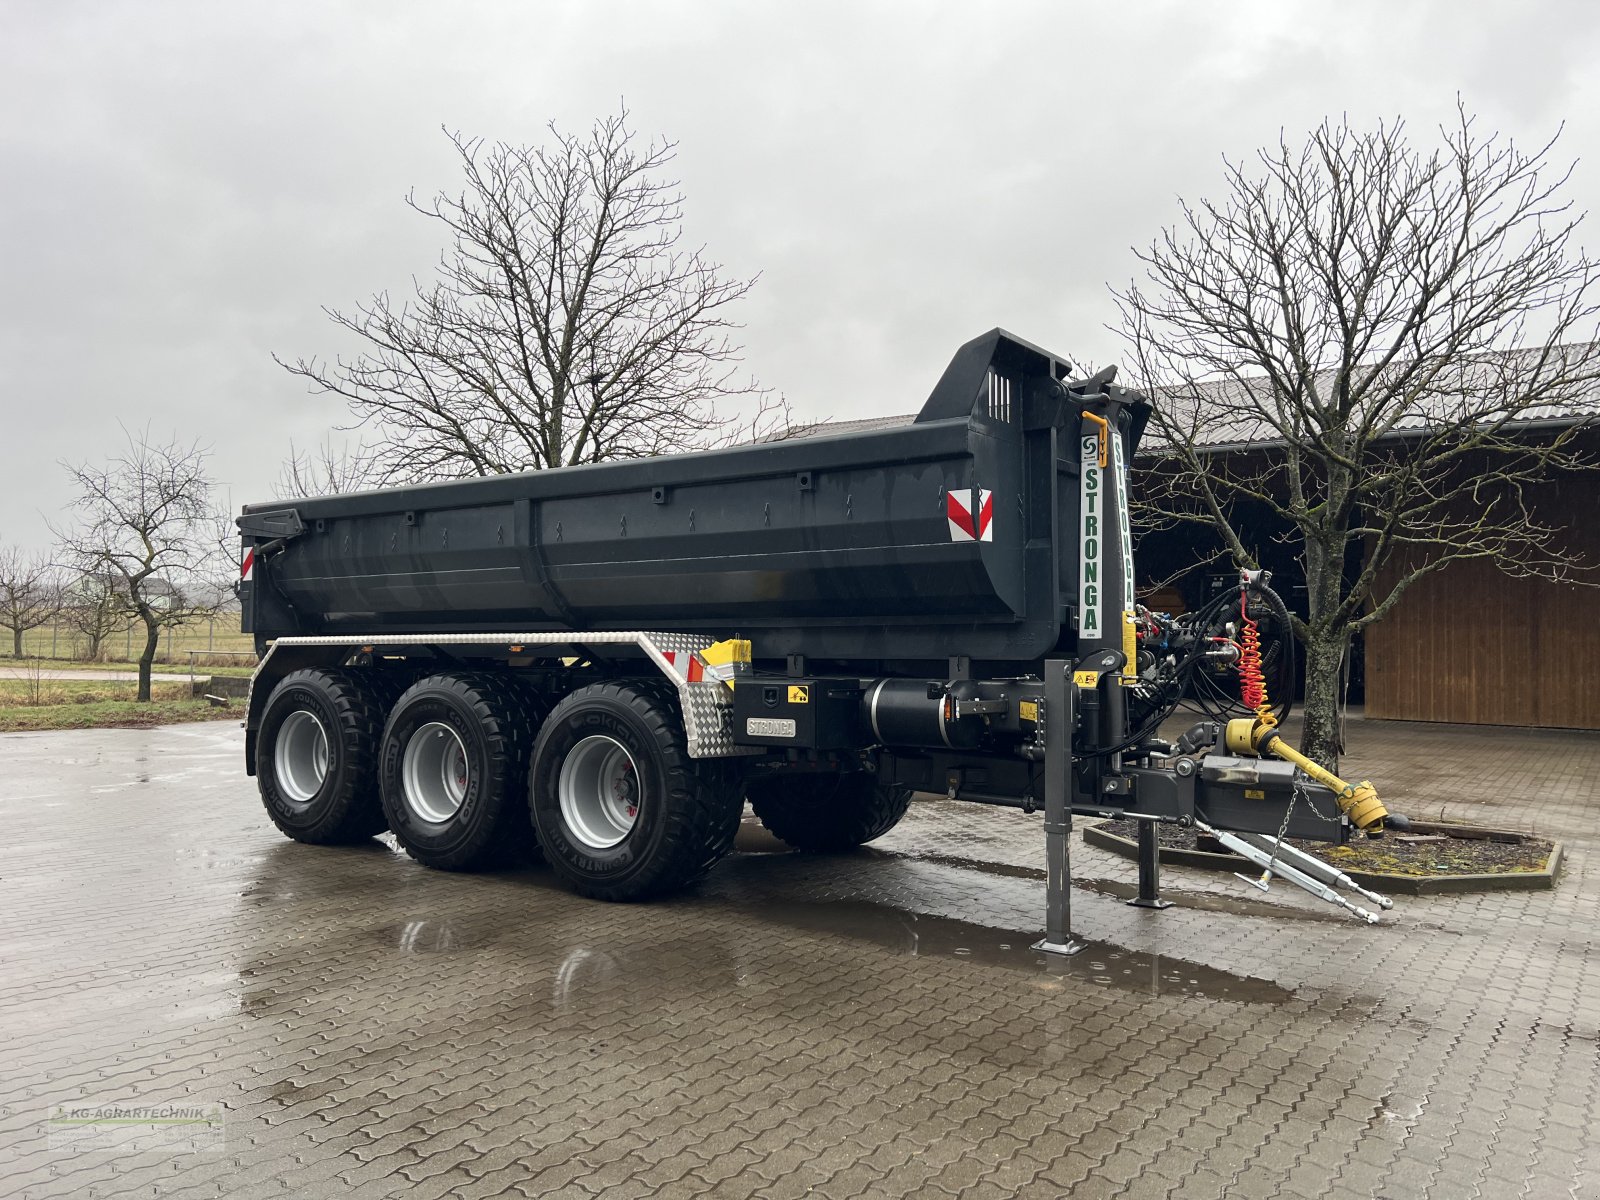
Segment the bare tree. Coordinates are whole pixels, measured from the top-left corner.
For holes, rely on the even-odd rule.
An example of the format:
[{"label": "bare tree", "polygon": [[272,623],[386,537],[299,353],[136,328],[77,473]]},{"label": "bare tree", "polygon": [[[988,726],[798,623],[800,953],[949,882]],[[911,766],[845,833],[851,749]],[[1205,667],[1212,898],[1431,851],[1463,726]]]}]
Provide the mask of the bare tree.
[{"label": "bare tree", "polygon": [[1238,513],[1269,511],[1300,553],[1308,591],[1308,613],[1295,627],[1306,648],[1305,733],[1308,754],[1329,766],[1337,761],[1339,675],[1353,636],[1388,614],[1414,581],[1464,559],[1490,559],[1512,573],[1560,576],[1577,564],[1557,523],[1533,504],[1533,492],[1555,472],[1592,465],[1574,443],[1576,427],[1594,416],[1600,349],[1596,344],[1596,267],[1575,240],[1580,220],[1562,196],[1569,172],[1550,164],[1554,139],[1529,154],[1497,135],[1485,135],[1458,105],[1458,120],[1432,150],[1412,146],[1400,121],[1367,133],[1327,121],[1300,146],[1283,139],[1250,167],[1228,163],[1224,199],[1183,208],[1183,221],[1140,254],[1148,280],[1116,295],[1134,365],[1159,395],[1153,443],[1166,454],[1147,499],[1171,519],[1213,524],[1238,564],[1254,568],[1260,551]]},{"label": "bare tree", "polygon": [[683,196],[663,172],[674,156],[673,142],[638,140],[623,113],[597,121],[583,138],[551,128],[547,145],[516,146],[451,135],[467,180],[463,192],[408,204],[443,226],[451,240],[434,277],[398,306],[384,293],[350,313],[328,309],[329,318],[367,345],[361,356],[350,361],[277,360],[291,372],[344,399],[357,422],[370,431],[372,453],[383,482],[462,477],[651,455],[703,446],[728,436],[736,421],[717,406],[729,397],[757,397],[762,412],[777,410],[751,382],[740,381],[730,310],[755,281],[723,278],[720,266],[680,245]]},{"label": "bare tree", "polygon": [[29,553],[16,546],[0,545],[0,625],[12,632],[13,657],[20,660],[24,657],[24,634],[29,630],[49,624],[61,611],[61,589],[59,577],[50,556],[42,553]]},{"label": "bare tree", "polygon": [[[348,493],[382,485],[384,473],[373,451],[363,443],[335,445],[331,438],[326,438],[317,447],[303,451],[291,441],[289,457],[284,464],[274,485],[275,495],[282,500]],[[237,532],[230,530],[236,540]]]},{"label": "bare tree", "polygon": [[129,606],[121,590],[118,578],[102,569],[81,575],[65,590],[62,614],[63,622],[76,633],[83,636],[85,643],[84,659],[95,663],[104,659],[107,640],[127,628],[129,621]]},{"label": "bare tree", "polygon": [[212,504],[212,485],[207,473],[208,452],[200,443],[152,442],[147,432],[127,435],[127,449],[102,464],[65,465],[78,489],[74,505],[80,522],[71,531],[58,532],[72,561],[84,575],[103,574],[109,578],[129,617],[143,625],[145,637],[138,662],[138,701],[150,700],[150,677],[162,630],[209,615],[217,605],[216,531],[219,517]]}]

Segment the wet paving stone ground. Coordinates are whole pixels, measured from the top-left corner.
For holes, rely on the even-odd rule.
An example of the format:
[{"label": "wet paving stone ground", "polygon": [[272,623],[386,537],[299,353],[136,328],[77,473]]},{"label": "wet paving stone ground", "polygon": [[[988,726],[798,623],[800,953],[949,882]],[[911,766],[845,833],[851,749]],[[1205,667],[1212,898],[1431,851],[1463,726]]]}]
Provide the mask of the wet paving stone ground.
[{"label": "wet paving stone ground", "polygon": [[[1043,916],[1042,840],[1037,817],[928,799],[874,848],[827,859],[787,854],[756,826],[695,895],[649,906],[598,905],[560,891],[543,870],[462,877],[423,870],[380,840],[347,850],[295,846],[269,826],[240,767],[241,733],[229,725],[0,737],[0,1194],[10,1197],[954,1196],[1424,1198],[1600,1196],[1600,737],[1357,722],[1350,765],[1413,816],[1499,825],[1562,840],[1569,856],[1556,890],[1398,900],[1382,926],[1369,929],[1279,885],[1266,897],[1225,876],[1168,868],[1169,911],[1129,909],[1133,864],[1075,843],[1074,924],[1091,949],[1069,961],[1030,952]],[[221,1105],[220,1146],[121,1153],[64,1144],[49,1120],[60,1105]]]}]

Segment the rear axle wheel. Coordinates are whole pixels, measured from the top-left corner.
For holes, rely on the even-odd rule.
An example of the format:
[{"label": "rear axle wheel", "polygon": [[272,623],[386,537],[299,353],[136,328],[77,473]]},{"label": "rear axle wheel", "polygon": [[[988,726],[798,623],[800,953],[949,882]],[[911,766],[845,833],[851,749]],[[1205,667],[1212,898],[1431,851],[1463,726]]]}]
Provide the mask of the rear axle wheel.
[{"label": "rear axle wheel", "polygon": [[563,882],[582,895],[609,900],[638,900],[677,891],[695,881],[732,848],[741,806],[726,765],[719,760],[693,760],[688,755],[674,690],[649,681],[594,684],[570,694],[555,707],[541,732],[534,751],[530,787],[533,822],[547,860]]},{"label": "rear axle wheel", "polygon": [[746,793],[758,818],[775,837],[802,851],[822,853],[852,849],[886,834],[903,818],[909,806],[912,791],[904,786],[879,784],[875,776],[865,771],[839,774],[803,774],[756,777],[747,782]]}]

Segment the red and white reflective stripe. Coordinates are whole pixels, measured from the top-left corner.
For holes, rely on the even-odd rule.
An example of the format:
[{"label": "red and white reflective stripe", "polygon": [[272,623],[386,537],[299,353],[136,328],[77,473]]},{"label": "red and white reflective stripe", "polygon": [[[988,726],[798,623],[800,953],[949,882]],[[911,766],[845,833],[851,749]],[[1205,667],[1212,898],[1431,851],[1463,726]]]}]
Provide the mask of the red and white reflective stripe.
[{"label": "red and white reflective stripe", "polygon": [[947,520],[952,541],[993,541],[993,511],[992,492],[987,489],[953,489],[946,493]]},{"label": "red and white reflective stripe", "polygon": [[245,554],[241,567],[241,580],[248,581],[252,579],[256,555],[255,548],[250,548]]},{"label": "red and white reflective stripe", "polygon": [[704,664],[696,654],[683,651],[664,651],[663,656],[677,673],[689,683],[701,682],[704,680]]}]

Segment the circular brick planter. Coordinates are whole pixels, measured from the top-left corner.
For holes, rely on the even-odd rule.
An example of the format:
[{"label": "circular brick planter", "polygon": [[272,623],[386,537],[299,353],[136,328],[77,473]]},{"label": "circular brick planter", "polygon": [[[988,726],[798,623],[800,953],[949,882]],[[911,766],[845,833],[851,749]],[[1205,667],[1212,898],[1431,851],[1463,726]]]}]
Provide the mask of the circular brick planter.
[{"label": "circular brick planter", "polygon": [[[1415,896],[1505,890],[1545,890],[1553,887],[1560,870],[1563,853],[1561,843],[1553,843],[1543,870],[1426,876],[1392,874],[1339,868],[1355,882],[1385,893]],[[1191,866],[1207,869],[1256,873],[1257,868],[1242,857],[1232,854],[1163,846],[1158,851],[1162,864]],[[1084,842],[1132,859],[1137,857],[1137,842],[1107,830],[1108,821],[1083,826]],[[1470,838],[1490,837],[1520,842],[1531,840],[1514,832],[1448,824],[1413,822],[1412,831]]]}]

